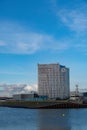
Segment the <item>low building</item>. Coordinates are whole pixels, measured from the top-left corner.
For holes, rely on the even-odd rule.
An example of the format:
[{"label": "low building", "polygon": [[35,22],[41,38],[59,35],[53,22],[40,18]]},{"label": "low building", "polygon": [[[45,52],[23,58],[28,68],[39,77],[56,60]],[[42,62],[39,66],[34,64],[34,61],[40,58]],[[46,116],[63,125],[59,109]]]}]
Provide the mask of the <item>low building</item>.
[{"label": "low building", "polygon": [[31,93],[29,94],[17,94],[13,95],[13,100],[18,100],[31,101],[40,101],[47,100],[49,98],[46,96],[38,96],[38,94],[36,93]]},{"label": "low building", "polygon": [[38,94],[34,93],[29,93],[31,94],[17,94],[13,95],[13,99],[16,100],[33,100],[37,98],[38,98]]}]

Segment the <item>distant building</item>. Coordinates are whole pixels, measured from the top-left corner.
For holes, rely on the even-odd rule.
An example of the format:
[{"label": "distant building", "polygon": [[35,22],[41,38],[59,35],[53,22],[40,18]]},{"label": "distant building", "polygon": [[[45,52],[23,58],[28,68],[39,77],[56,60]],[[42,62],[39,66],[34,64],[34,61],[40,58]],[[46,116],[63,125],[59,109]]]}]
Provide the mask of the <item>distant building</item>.
[{"label": "distant building", "polygon": [[47,96],[51,99],[65,99],[69,98],[70,94],[70,90],[69,79],[69,69],[64,66],[63,66],[59,64],[38,64],[38,94],[41,95]]},{"label": "distant building", "polygon": [[30,93],[32,94],[17,94],[13,95],[13,99],[16,100],[33,100],[35,98],[39,97],[38,94],[34,93]]},{"label": "distant building", "polygon": [[47,100],[49,98],[46,96],[40,96],[36,93],[31,93],[27,94],[17,94],[13,95],[13,100],[17,100],[28,101],[40,101]]}]

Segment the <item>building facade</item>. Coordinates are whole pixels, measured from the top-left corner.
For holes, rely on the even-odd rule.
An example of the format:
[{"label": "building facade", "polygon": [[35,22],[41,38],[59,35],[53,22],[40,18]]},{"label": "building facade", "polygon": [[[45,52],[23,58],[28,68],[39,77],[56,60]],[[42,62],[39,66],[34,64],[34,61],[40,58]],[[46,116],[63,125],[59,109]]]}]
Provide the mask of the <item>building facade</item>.
[{"label": "building facade", "polygon": [[[48,99],[48,97],[46,96],[38,96],[38,94],[36,93],[31,93],[29,94],[14,94],[12,98],[13,100],[17,100],[28,101],[44,101]],[[3,97],[3,99],[4,99],[4,98]]]},{"label": "building facade", "polygon": [[47,96],[51,99],[65,99],[69,98],[70,93],[69,84],[69,69],[64,66],[63,66],[59,64],[38,64],[38,91],[39,95],[42,95]]}]

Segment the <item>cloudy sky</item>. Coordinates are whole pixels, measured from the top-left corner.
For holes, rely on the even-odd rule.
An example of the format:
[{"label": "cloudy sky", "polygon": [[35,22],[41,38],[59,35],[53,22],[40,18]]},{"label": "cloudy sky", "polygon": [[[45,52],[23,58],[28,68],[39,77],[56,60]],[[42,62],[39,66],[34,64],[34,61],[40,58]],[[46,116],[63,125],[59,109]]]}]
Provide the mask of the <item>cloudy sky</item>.
[{"label": "cloudy sky", "polygon": [[66,66],[70,68],[70,85],[71,89],[74,89],[76,84],[78,84],[80,88],[86,88],[87,86],[87,30],[87,1],[85,0],[13,0],[15,1],[9,0],[0,0],[0,84],[4,83],[8,83],[12,84],[17,83],[36,84],[37,84],[37,64],[40,63],[59,63]]}]

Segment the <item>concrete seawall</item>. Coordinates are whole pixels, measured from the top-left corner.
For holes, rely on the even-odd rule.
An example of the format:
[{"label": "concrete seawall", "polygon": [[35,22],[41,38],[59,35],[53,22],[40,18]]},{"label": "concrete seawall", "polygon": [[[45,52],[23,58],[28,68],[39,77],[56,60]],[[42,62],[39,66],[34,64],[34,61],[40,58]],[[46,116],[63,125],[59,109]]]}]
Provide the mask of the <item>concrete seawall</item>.
[{"label": "concrete seawall", "polygon": [[0,101],[0,106],[6,107],[10,107],[23,108],[28,108],[32,109],[30,108],[35,109],[51,109],[66,108],[87,108],[87,104],[77,103],[70,102],[66,101],[20,101],[12,100],[8,100],[6,101]]}]

